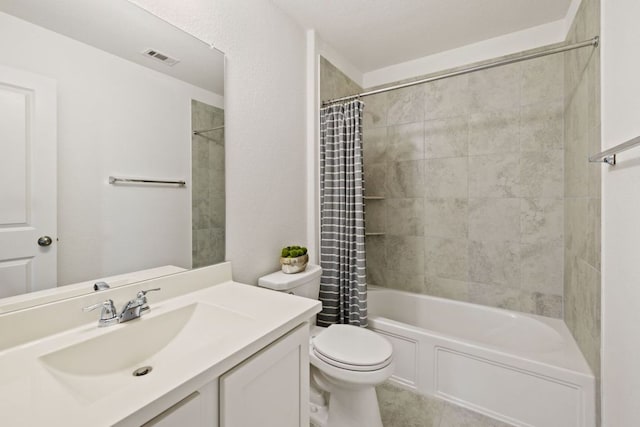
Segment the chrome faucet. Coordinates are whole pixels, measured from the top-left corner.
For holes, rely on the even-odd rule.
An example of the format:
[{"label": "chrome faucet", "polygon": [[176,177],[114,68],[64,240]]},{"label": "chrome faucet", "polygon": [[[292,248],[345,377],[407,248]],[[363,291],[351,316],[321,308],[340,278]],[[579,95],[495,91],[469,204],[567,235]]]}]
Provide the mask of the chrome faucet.
[{"label": "chrome faucet", "polygon": [[123,308],[119,317],[119,322],[122,323],[139,317],[144,314],[150,310],[146,296],[148,292],[156,291],[160,291],[160,288],[154,288],[156,289],[142,290],[137,293],[135,298],[127,302]]},{"label": "chrome faucet", "polygon": [[112,299],[104,300],[106,301],[82,309],[86,312],[94,310],[98,308],[102,308],[101,315],[97,325],[100,327],[104,327],[119,323],[123,323],[138,318],[150,310],[146,296],[147,293],[153,291],[160,291],[160,288],[154,288],[156,289],[142,290],[137,293],[135,298],[127,302],[124,306],[119,316]]}]

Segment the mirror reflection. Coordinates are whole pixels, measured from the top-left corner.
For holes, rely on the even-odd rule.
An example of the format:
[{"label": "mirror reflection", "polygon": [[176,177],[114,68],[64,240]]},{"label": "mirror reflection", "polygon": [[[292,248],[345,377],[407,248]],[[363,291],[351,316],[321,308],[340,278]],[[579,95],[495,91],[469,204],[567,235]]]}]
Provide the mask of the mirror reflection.
[{"label": "mirror reflection", "polygon": [[125,0],[65,0],[53,2],[42,0],[3,0],[0,4],[0,124],[0,298],[13,297],[0,302],[15,301],[16,295],[44,290],[43,294],[52,294],[53,288],[87,281],[74,294],[93,291],[86,285],[105,279],[115,285],[223,261],[225,233],[224,124],[224,54]]}]

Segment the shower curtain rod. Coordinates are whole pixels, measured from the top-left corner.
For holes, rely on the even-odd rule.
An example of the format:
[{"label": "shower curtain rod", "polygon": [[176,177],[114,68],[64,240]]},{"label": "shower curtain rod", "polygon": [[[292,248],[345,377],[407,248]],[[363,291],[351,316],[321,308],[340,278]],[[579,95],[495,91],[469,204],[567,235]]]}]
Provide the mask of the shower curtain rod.
[{"label": "shower curtain rod", "polygon": [[441,74],[411,82],[385,87],[352,95],[321,102],[323,106],[367,96],[373,95],[412,86],[431,82],[474,72],[519,62],[538,58],[590,46],[598,47],[599,43],[599,36],[594,37],[594,38],[581,42],[559,46],[532,53],[525,53],[519,56],[495,61],[479,65],[473,66],[456,71]]}]

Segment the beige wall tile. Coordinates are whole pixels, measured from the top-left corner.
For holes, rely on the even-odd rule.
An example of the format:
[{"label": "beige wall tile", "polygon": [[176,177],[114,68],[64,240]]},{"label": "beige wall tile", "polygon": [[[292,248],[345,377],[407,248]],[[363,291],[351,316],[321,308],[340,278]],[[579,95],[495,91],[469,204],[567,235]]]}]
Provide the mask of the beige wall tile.
[{"label": "beige wall tile", "polygon": [[[587,193],[588,197],[599,199],[601,198],[601,176],[603,168],[601,164],[597,163],[590,163],[587,165],[588,185],[588,189]],[[601,143],[601,129],[599,125],[591,128],[588,135],[588,148],[587,152],[591,154],[599,152],[602,150]]]},{"label": "beige wall tile", "polygon": [[224,229],[225,227],[225,219],[226,211],[225,213],[226,206],[224,197],[212,197],[210,201],[210,227]]},{"label": "beige wall tile", "polygon": [[564,163],[565,173],[564,177],[565,197],[586,197],[589,191],[589,183],[588,179],[589,173],[589,165],[586,160],[588,157],[588,133],[581,136],[576,136],[572,134],[568,134],[566,140],[565,159]]},{"label": "beige wall tile", "polygon": [[434,82],[423,85],[425,94],[424,98],[425,102],[425,115],[424,119],[428,120],[453,117],[466,115],[469,111],[471,98],[469,88],[469,76],[465,75]]},{"label": "beige wall tile", "polygon": [[469,130],[468,127],[468,120],[465,115],[460,117],[452,117],[440,119],[429,120],[424,123],[425,129],[425,158],[459,157],[468,155]]},{"label": "beige wall tile", "polygon": [[561,198],[524,198],[520,200],[520,241],[527,244],[546,243],[563,244],[564,222],[564,200]]},{"label": "beige wall tile", "polygon": [[207,265],[219,263],[225,261],[225,230],[226,229],[222,228],[215,227],[211,229],[209,238],[213,241],[212,248],[212,252],[211,261]]},{"label": "beige wall tile", "polygon": [[552,150],[550,151],[527,152],[521,153],[520,168],[520,196],[525,197],[548,198],[559,198],[564,196],[563,182],[564,180],[564,152],[561,150]]},{"label": "beige wall tile", "polygon": [[424,89],[418,86],[415,86],[388,92],[388,101],[387,124],[391,125],[416,122],[424,120]]},{"label": "beige wall tile", "polygon": [[363,155],[365,168],[372,164],[383,163],[387,160],[386,154],[388,142],[387,133],[387,127],[380,127],[378,128],[364,128],[363,133]]},{"label": "beige wall tile", "polygon": [[513,109],[478,113],[470,115],[469,132],[469,155],[482,155],[498,153],[511,153],[520,151],[520,113],[518,108]]},{"label": "beige wall tile", "polygon": [[387,124],[388,97],[388,93],[382,93],[362,98],[365,105],[363,115],[363,126],[365,129],[369,129],[386,126]]},{"label": "beige wall tile", "polygon": [[425,280],[425,292],[432,296],[451,299],[466,302],[470,300],[469,293],[468,284],[467,280],[461,281],[426,275]]},{"label": "beige wall tile", "polygon": [[564,283],[563,294],[565,302],[564,307],[564,313],[563,313],[565,322],[571,331],[575,330],[576,324],[576,320],[578,316],[577,309],[575,302],[577,298],[577,292],[579,292],[578,283],[578,269],[577,265],[578,259],[575,255],[565,249],[564,254]]},{"label": "beige wall tile", "polygon": [[434,159],[425,160],[425,170],[424,189],[421,193],[422,196],[430,198],[458,198],[467,197],[468,192],[467,165],[468,162],[466,157],[458,158]]},{"label": "beige wall tile", "polygon": [[425,236],[424,243],[424,253],[425,255],[424,268],[425,275],[427,276],[451,279],[462,281],[468,280],[468,241],[465,239],[454,239],[429,236]]},{"label": "beige wall tile", "polygon": [[424,276],[424,252],[423,237],[407,236],[386,235],[385,242],[385,255],[387,259],[387,269],[391,271],[401,272]]},{"label": "beige wall tile", "polygon": [[200,230],[209,228],[211,226],[211,222],[210,215],[211,217],[210,202],[208,197],[197,198],[199,199],[194,198],[192,204],[192,230]]},{"label": "beige wall tile", "polygon": [[411,271],[388,269],[385,273],[385,279],[388,286],[394,289],[410,292],[419,293],[424,293],[424,276],[422,273],[418,273]]},{"label": "beige wall tile", "polygon": [[388,127],[388,132],[386,152],[388,161],[396,162],[410,160],[418,160],[424,158],[424,124],[421,120],[420,122],[397,125]]},{"label": "beige wall tile", "polygon": [[338,98],[355,94],[362,92],[362,88],[337,68],[330,62],[321,56],[320,59],[320,97],[322,101]]},{"label": "beige wall tile", "polygon": [[365,227],[368,232],[386,232],[386,208],[387,200],[365,200]]},{"label": "beige wall tile", "polygon": [[587,208],[588,200],[585,198],[565,198],[565,230],[564,234],[565,240],[565,250],[581,259],[586,259],[587,255],[587,242],[589,231],[587,216]]},{"label": "beige wall tile", "polygon": [[469,198],[469,239],[477,241],[507,241],[518,242],[520,239],[520,199],[514,198]]},{"label": "beige wall tile", "polygon": [[549,317],[558,318],[562,318],[563,299],[562,295],[551,295],[538,292],[528,293],[525,290],[521,295],[521,305],[520,310],[529,313]]},{"label": "beige wall tile", "polygon": [[520,107],[520,147],[521,151],[560,150],[564,149],[564,102],[561,100],[550,103],[541,103]]},{"label": "beige wall tile", "polygon": [[388,284],[385,275],[387,271],[387,260],[385,250],[385,236],[372,236],[370,237],[365,237],[366,263],[366,267],[367,283],[380,286],[387,286]]},{"label": "beige wall tile", "polygon": [[474,303],[484,305],[512,310],[519,311],[521,310],[521,294],[520,290],[494,284],[470,283],[469,286],[469,292],[470,298]]},{"label": "beige wall tile", "polygon": [[368,196],[385,196],[386,192],[386,179],[387,169],[385,163],[380,163],[378,164],[367,165],[364,169],[364,178],[365,194]]},{"label": "beige wall tile", "polygon": [[520,248],[521,270],[521,289],[530,292],[539,292],[545,294],[562,295],[563,291],[564,254],[564,249],[561,244],[544,242],[535,244],[521,244]]},{"label": "beige wall tile", "polygon": [[385,231],[390,234],[394,235],[415,236],[422,236],[424,232],[424,200],[421,198],[415,198],[411,199],[390,199],[386,200],[386,224]]},{"label": "beige wall tile", "polygon": [[520,285],[520,245],[518,242],[498,241],[470,241],[469,246],[469,281],[478,283],[491,284],[497,288],[512,288],[519,289]]},{"label": "beige wall tile", "polygon": [[468,236],[468,200],[465,198],[426,198],[424,204],[425,208],[424,215],[424,232],[425,236],[445,237],[457,239],[466,239]]},{"label": "beige wall tile", "polygon": [[586,134],[589,126],[588,117],[588,102],[589,88],[586,79],[581,79],[576,87],[572,97],[565,100],[566,109],[565,114],[565,131],[568,136],[582,136]]},{"label": "beige wall tile", "polygon": [[490,110],[503,110],[512,108],[515,109],[520,105],[521,79],[523,65],[520,63],[495,68],[483,71],[476,72],[469,75],[470,109],[472,113],[484,112]]},{"label": "beige wall tile", "polygon": [[594,373],[599,377],[600,367],[600,301],[601,297],[600,288],[601,277],[600,272],[596,270],[586,263],[580,260],[577,262],[578,274],[578,282],[584,289],[580,292],[576,292],[576,298],[574,302],[576,306],[576,316],[574,329],[571,331],[576,335],[576,340],[586,359]]},{"label": "beige wall tile", "polygon": [[518,197],[520,193],[520,155],[516,153],[507,153],[482,156],[473,156],[469,157],[469,194],[475,197],[493,197],[497,198],[514,197]]},{"label": "beige wall tile", "polygon": [[406,198],[421,197],[423,193],[424,181],[424,164],[422,160],[417,160],[413,161],[393,162],[386,163],[386,196],[390,198]]},{"label": "beige wall tile", "polygon": [[[600,298],[601,288],[600,265],[601,237],[600,186],[602,165],[586,163],[587,156],[601,150],[600,129],[600,49],[582,49],[565,55],[565,135],[566,141],[565,164],[565,198],[564,309],[564,319],[596,377],[597,384],[600,377]],[[585,0],[581,4],[567,40],[575,41],[593,37],[599,33],[600,9],[600,0]],[[600,424],[599,397],[598,393],[596,413],[596,425]]]},{"label": "beige wall tile", "polygon": [[587,199],[586,224],[586,255],[584,259],[588,264],[598,271],[601,269],[601,199],[592,198]]},{"label": "beige wall tile", "polygon": [[521,86],[521,104],[526,105],[544,102],[562,101],[564,96],[564,60],[563,55],[552,55],[529,61],[523,67]]}]

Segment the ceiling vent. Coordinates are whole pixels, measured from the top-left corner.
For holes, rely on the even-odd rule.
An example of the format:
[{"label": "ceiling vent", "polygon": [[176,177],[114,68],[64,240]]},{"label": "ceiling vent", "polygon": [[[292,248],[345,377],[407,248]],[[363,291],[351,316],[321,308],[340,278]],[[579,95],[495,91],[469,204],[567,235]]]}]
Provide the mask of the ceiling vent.
[{"label": "ceiling vent", "polygon": [[173,66],[180,61],[156,50],[152,49],[148,49],[142,53],[144,55],[150,57],[169,66]]}]

